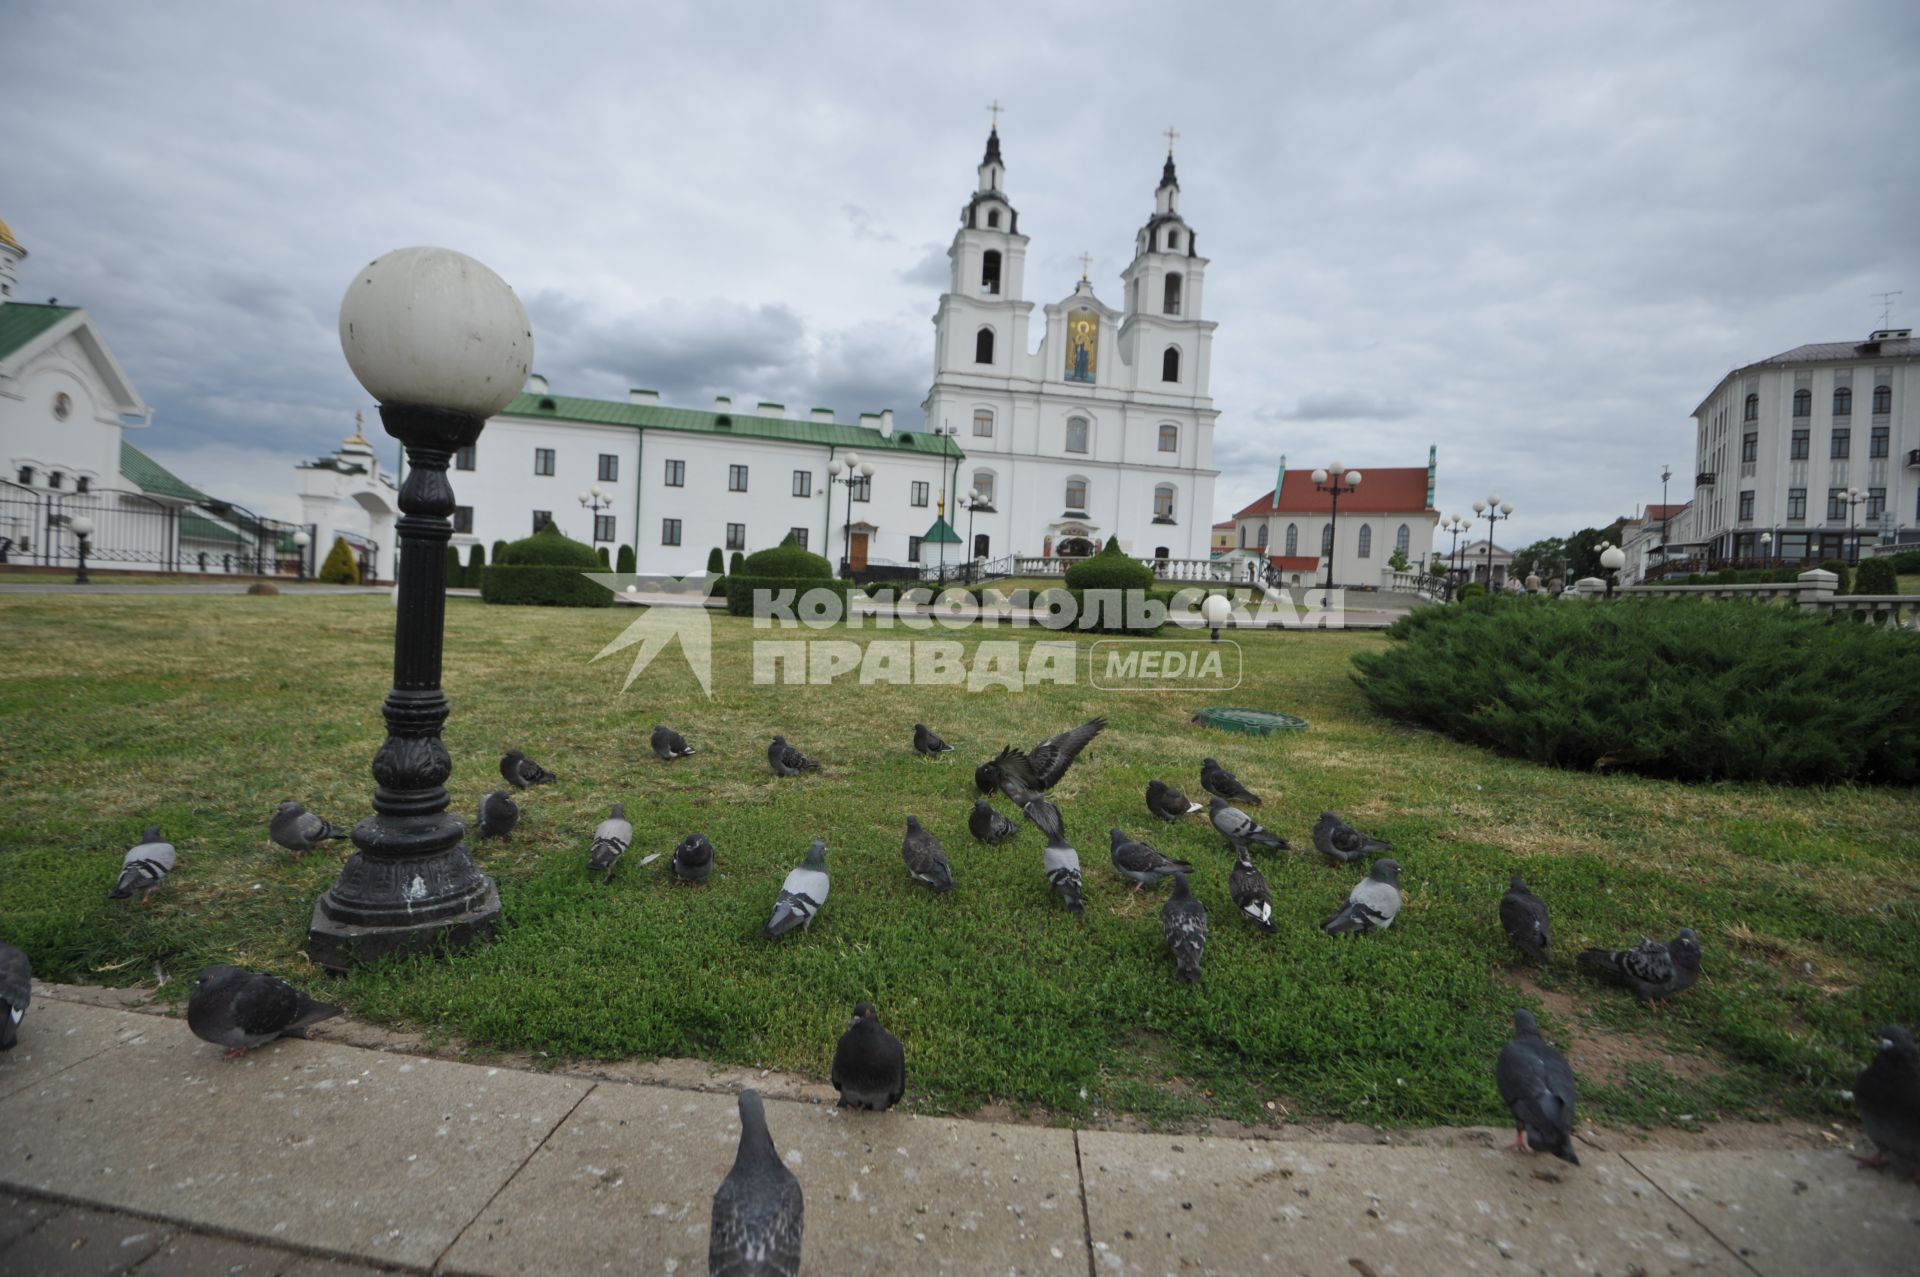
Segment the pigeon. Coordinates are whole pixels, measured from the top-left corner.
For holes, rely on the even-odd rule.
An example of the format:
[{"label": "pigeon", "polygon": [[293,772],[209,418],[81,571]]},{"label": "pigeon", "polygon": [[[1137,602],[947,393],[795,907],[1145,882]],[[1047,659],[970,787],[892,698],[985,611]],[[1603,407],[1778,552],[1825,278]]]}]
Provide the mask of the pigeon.
[{"label": "pigeon", "polygon": [[1232,774],[1221,767],[1214,758],[1204,758],[1200,774],[1201,787],[1209,794],[1234,802],[1243,802],[1258,806],[1262,804],[1262,800],[1235,778]]},{"label": "pigeon", "polygon": [[150,825],[144,829],[140,843],[126,852],[117,885],[110,894],[110,899],[128,899],[137,891],[141,892],[140,903],[146,903],[176,864],[175,846],[163,839],[158,826]]},{"label": "pigeon", "polygon": [[298,802],[288,801],[280,803],[270,821],[269,830],[271,840],[278,845],[301,856],[324,841],[348,838],[350,833],[309,812]]},{"label": "pigeon", "polygon": [[900,1041],[877,1022],[877,1008],[869,1001],[855,1006],[853,1021],[838,1041],[830,1074],[831,1083],[839,1093],[838,1107],[885,1111],[901,1100],[905,1087],[904,1049]]},{"label": "pigeon", "polygon": [[1339,864],[1349,864],[1391,849],[1391,844],[1371,837],[1345,824],[1337,814],[1329,811],[1321,813],[1312,835],[1314,847],[1330,861]]},{"label": "pigeon", "polygon": [[597,826],[590,849],[589,872],[603,874],[605,883],[611,883],[619,859],[631,843],[633,834],[631,823],[625,817],[623,803],[614,803],[611,808],[610,816]]},{"label": "pigeon", "polygon": [[749,1088],[739,1096],[741,1135],[735,1163],[713,1196],[709,1246],[709,1277],[796,1277],[800,1270],[804,1221],[803,1193],[795,1176],[783,1163],[768,1130],[763,1102],[758,1092]]},{"label": "pigeon", "polygon": [[[1864,1130],[1879,1149],[1873,1157],[1861,1160],[1862,1166],[1883,1167],[1890,1158],[1920,1168],[1920,1055],[1911,1033],[1899,1026],[1888,1026],[1881,1031],[1880,1051],[1858,1075],[1854,1089],[1855,1102]],[[1916,1169],[1913,1178],[1920,1184],[1920,1169]]]},{"label": "pigeon", "polygon": [[1014,838],[1018,832],[1018,826],[991,806],[986,798],[975,799],[968,821],[969,831],[976,840],[989,845],[996,845]]},{"label": "pigeon", "polygon": [[534,785],[554,782],[556,776],[542,768],[517,749],[507,751],[501,760],[500,769],[502,776],[517,789],[525,789]]},{"label": "pigeon", "polygon": [[938,894],[953,889],[954,884],[948,859],[936,837],[923,830],[917,817],[909,816],[906,822],[906,830],[902,846],[903,858],[910,875],[914,880],[930,887]]},{"label": "pigeon", "polygon": [[786,934],[797,927],[808,931],[813,916],[824,906],[830,887],[830,879],[825,863],[826,843],[816,838],[812,843],[802,863],[789,872],[779,893],[771,919],[763,929],[762,937],[770,939]]},{"label": "pigeon", "polygon": [[32,983],[30,961],[22,950],[10,944],[0,943],[0,1051],[11,1049],[17,1045],[17,1030],[30,1004]]},{"label": "pigeon", "polygon": [[1110,829],[1111,863],[1122,875],[1133,880],[1137,891],[1175,873],[1193,873],[1193,868],[1189,863],[1172,860],[1145,843],[1133,841],[1122,829]]},{"label": "pigeon", "polygon": [[1700,952],[1696,934],[1692,929],[1682,927],[1672,942],[1661,942],[1643,938],[1639,945],[1625,950],[1588,949],[1577,956],[1579,965],[1602,974],[1625,986],[1643,1003],[1665,1004],[1670,997],[1693,986],[1700,974]]},{"label": "pigeon", "polygon": [[818,771],[820,766],[818,762],[809,759],[787,744],[783,736],[775,735],[768,748],[767,755],[770,766],[775,774],[781,776],[793,776],[809,771]]},{"label": "pigeon", "polygon": [[1027,753],[1011,746],[1004,747],[996,757],[976,767],[975,780],[978,791],[985,794],[999,787],[1005,792],[1005,782],[1010,779],[1032,790],[1045,791],[1057,784],[1075,758],[1107,725],[1106,718],[1097,718],[1051,737]]},{"label": "pigeon", "polygon": [[1164,821],[1178,821],[1181,817],[1204,810],[1199,804],[1193,803],[1182,793],[1156,778],[1148,782],[1146,793],[1146,803],[1150,814]]},{"label": "pigeon", "polygon": [[1285,850],[1290,847],[1285,839],[1266,830],[1240,809],[1232,806],[1223,798],[1216,796],[1210,800],[1210,818],[1213,825],[1236,851],[1254,845],[1276,850]]},{"label": "pigeon", "polygon": [[517,824],[520,814],[518,806],[505,790],[497,790],[490,793],[481,800],[477,815],[477,827],[481,838],[498,838],[504,840],[510,837]]},{"label": "pigeon", "polygon": [[1496,1085],[1516,1124],[1515,1148],[1549,1153],[1573,1165],[1580,1164],[1571,1140],[1576,1098],[1574,1072],[1558,1051],[1541,1037],[1533,1015],[1522,1007],[1514,1012],[1514,1036],[1500,1051],[1495,1068]]},{"label": "pigeon", "polygon": [[688,885],[700,885],[710,876],[714,865],[715,853],[711,844],[704,834],[696,832],[688,835],[676,846],[670,861],[670,868],[677,880]]},{"label": "pigeon", "polygon": [[282,1036],[303,1036],[306,1027],[342,1013],[342,1008],[316,1001],[290,984],[269,975],[222,965],[203,968],[195,980],[186,1015],[191,1032],[205,1041],[229,1048],[225,1057],[230,1059]]},{"label": "pigeon", "polygon": [[1354,886],[1344,907],[1323,925],[1322,929],[1329,935],[1358,934],[1390,927],[1401,906],[1397,861],[1387,858],[1374,861],[1370,875]]},{"label": "pigeon", "polygon": [[1162,927],[1165,940],[1174,957],[1177,980],[1187,983],[1197,983],[1201,977],[1201,960],[1208,934],[1207,914],[1201,902],[1190,893],[1186,872],[1174,872],[1172,876],[1174,885],[1172,893],[1162,908]]},{"label": "pigeon", "polygon": [[695,751],[681,734],[663,725],[656,725],[652,730],[650,741],[652,750],[661,761],[669,762],[693,755]]},{"label": "pigeon", "polygon": [[919,755],[931,757],[953,752],[954,748],[922,724],[916,724],[914,728],[914,749]]},{"label": "pigeon", "polygon": [[1050,843],[1065,841],[1064,824],[1057,806],[1018,782],[1009,778],[1003,785],[1009,796]]},{"label": "pigeon", "polygon": [[1532,893],[1525,882],[1518,875],[1510,879],[1509,889],[1499,903],[1499,917],[1507,936],[1525,953],[1543,966],[1549,964],[1551,940],[1549,911],[1545,903]]},{"label": "pigeon", "polygon": [[1271,934],[1278,929],[1271,919],[1272,909],[1268,884],[1258,869],[1253,865],[1248,848],[1238,848],[1238,857],[1228,879],[1230,896],[1237,907],[1263,933]]},{"label": "pigeon", "polygon": [[1061,898],[1071,912],[1081,915],[1084,910],[1080,861],[1076,849],[1062,842],[1049,844],[1043,851],[1043,868],[1051,887]]}]

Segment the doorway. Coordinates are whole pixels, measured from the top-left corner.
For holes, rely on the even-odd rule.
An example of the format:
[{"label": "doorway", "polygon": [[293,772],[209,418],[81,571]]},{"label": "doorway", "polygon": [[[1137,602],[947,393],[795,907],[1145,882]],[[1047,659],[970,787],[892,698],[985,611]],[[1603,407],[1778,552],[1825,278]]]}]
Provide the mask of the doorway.
[{"label": "doorway", "polygon": [[859,572],[867,568],[869,534],[861,531],[851,532],[849,547],[849,567],[851,572]]},{"label": "doorway", "polygon": [[973,555],[974,559],[984,559],[989,557],[989,536],[985,534],[977,534],[974,538]]},{"label": "doorway", "polygon": [[1094,552],[1091,542],[1083,537],[1069,537],[1062,540],[1056,548],[1056,555],[1061,558],[1081,558],[1090,557]]}]

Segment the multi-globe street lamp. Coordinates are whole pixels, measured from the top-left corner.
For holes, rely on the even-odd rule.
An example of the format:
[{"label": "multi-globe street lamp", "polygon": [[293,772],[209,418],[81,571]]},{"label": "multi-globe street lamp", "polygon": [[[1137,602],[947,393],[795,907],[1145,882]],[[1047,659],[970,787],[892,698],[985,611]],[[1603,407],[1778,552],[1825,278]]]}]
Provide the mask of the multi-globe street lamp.
[{"label": "multi-globe street lamp", "polygon": [[602,511],[612,507],[611,495],[595,485],[578,494],[578,501],[582,508],[590,511],[591,521],[591,544],[597,547],[602,539],[599,535],[598,521]]},{"label": "multi-globe street lamp", "polygon": [[851,509],[854,491],[861,483],[870,480],[875,471],[875,466],[869,462],[862,462],[857,452],[849,451],[843,461],[837,458],[828,462],[829,484],[838,483],[847,487],[847,497],[844,536],[845,552],[843,559],[843,570],[848,579],[852,579],[851,548]]},{"label": "multi-globe street lamp", "polygon": [[383,427],[405,448],[407,468],[399,493],[394,682],[383,706],[388,735],[374,756],[374,813],[353,827],[355,849],[336,881],[315,903],[308,937],[311,960],[336,971],[392,954],[427,952],[491,938],[501,906],[495,883],[475,867],[464,844],[465,824],[446,809],[452,764],[440,734],[450,711],[441,685],[446,579],[445,548],[451,537],[455,495],[446,470],[456,450],[474,445],[488,418],[503,409],[526,382],[534,350],[525,309],[507,284],[481,263],[445,248],[404,248],[373,261],[354,277],[341,306],[339,329],[346,362],[379,405]]},{"label": "multi-globe street lamp", "polygon": [[1443,517],[1439,525],[1440,530],[1451,534],[1452,539],[1448,556],[1449,572],[1449,592],[1453,590],[1455,581],[1461,570],[1459,561],[1460,555],[1460,535],[1471,527],[1470,522],[1458,515]]},{"label": "multi-globe street lamp", "polygon": [[967,581],[972,583],[977,556],[974,549],[974,519],[976,514],[980,512],[991,514],[996,512],[990,500],[977,489],[959,498],[958,504],[968,512],[967,561]]},{"label": "multi-globe street lamp", "polygon": [[303,528],[293,533],[292,542],[296,551],[296,563],[297,581],[304,582],[306,579],[308,547],[312,544],[312,536]]},{"label": "multi-globe street lamp", "polygon": [[1772,562],[1772,548],[1774,537],[1771,531],[1765,531],[1760,534],[1759,541],[1763,560]]},{"label": "multi-globe street lamp", "polygon": [[1349,470],[1336,460],[1330,466],[1314,470],[1311,476],[1317,490],[1331,493],[1331,507],[1327,545],[1327,569],[1325,590],[1333,589],[1334,560],[1337,540],[1337,523],[1338,503],[1341,495],[1354,493],[1364,478],[1359,470]]},{"label": "multi-globe street lamp", "polygon": [[1610,600],[1613,594],[1619,570],[1624,566],[1626,559],[1625,553],[1620,547],[1603,541],[1599,558],[1602,567],[1606,572],[1606,597]]},{"label": "multi-globe street lamp", "polygon": [[1491,592],[1493,588],[1492,564],[1494,543],[1494,530],[1500,518],[1510,518],[1515,510],[1512,503],[1502,503],[1498,494],[1492,494],[1484,502],[1476,500],[1472,505],[1476,515],[1484,515],[1488,522],[1486,559],[1487,573],[1487,589]]},{"label": "multi-globe street lamp", "polygon": [[69,519],[68,527],[77,539],[78,562],[74,584],[90,584],[86,561],[90,538],[94,525],[89,516],[79,515]]},{"label": "multi-globe street lamp", "polygon": [[1848,507],[1847,563],[1858,564],[1858,543],[1855,532],[1855,523],[1858,506],[1868,499],[1868,494],[1856,488],[1849,487],[1843,495]]}]

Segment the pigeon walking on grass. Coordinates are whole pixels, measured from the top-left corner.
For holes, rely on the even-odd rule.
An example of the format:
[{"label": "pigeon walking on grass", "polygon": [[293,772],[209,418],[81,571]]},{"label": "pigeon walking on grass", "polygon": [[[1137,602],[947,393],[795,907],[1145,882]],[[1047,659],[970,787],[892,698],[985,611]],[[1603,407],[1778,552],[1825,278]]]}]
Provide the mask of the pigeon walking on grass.
[{"label": "pigeon walking on grass", "polygon": [[1234,803],[1245,803],[1257,806],[1262,805],[1262,800],[1244,785],[1231,773],[1222,768],[1214,758],[1204,758],[1200,773],[1201,786],[1207,793]]},{"label": "pigeon walking on grass", "polygon": [[670,868],[677,881],[690,885],[698,885],[705,882],[713,871],[715,860],[714,848],[704,834],[695,831],[686,836],[676,847],[670,860]]},{"label": "pigeon walking on grass", "polygon": [[910,875],[914,880],[930,887],[938,894],[952,889],[954,885],[949,862],[937,838],[923,829],[917,817],[909,816],[906,821],[906,829],[902,846],[903,859]]},{"label": "pigeon walking on grass", "polygon": [[1255,845],[1274,850],[1286,850],[1290,846],[1284,838],[1264,829],[1245,812],[1228,804],[1225,799],[1215,796],[1210,801],[1209,809],[1211,823],[1236,852]]},{"label": "pigeon walking on grass", "polygon": [[269,831],[271,841],[301,857],[324,841],[349,838],[349,831],[338,827],[308,811],[299,802],[287,801],[279,804],[270,820]]},{"label": "pigeon walking on grass", "polygon": [[995,809],[986,798],[975,799],[968,821],[969,832],[976,840],[989,845],[997,845],[1017,836],[1018,826]]},{"label": "pigeon walking on grass", "polygon": [[1050,886],[1071,912],[1077,915],[1084,913],[1081,867],[1076,849],[1062,842],[1050,844],[1043,849],[1043,868]]},{"label": "pigeon walking on grass", "polygon": [[1255,924],[1262,933],[1271,934],[1277,929],[1271,918],[1272,910],[1269,888],[1265,878],[1253,864],[1248,850],[1242,846],[1228,880],[1230,896],[1242,914]]},{"label": "pigeon walking on grass", "polygon": [[1012,799],[1014,794],[1007,791],[1006,782],[1012,780],[1030,790],[1045,792],[1058,783],[1076,757],[1107,725],[1106,718],[1097,718],[1048,738],[1029,752],[1010,746],[1004,747],[996,757],[976,767],[975,780],[978,791],[986,794],[998,787]]},{"label": "pigeon walking on grass", "polygon": [[1026,817],[1042,834],[1049,844],[1065,841],[1064,822],[1057,806],[1039,794],[1025,788],[1017,782],[1009,781],[1006,786],[1013,801],[1017,803]]},{"label": "pigeon walking on grass", "polygon": [[768,748],[767,757],[771,768],[777,776],[792,776],[820,769],[820,763],[807,758],[788,744],[783,736],[775,735]]},{"label": "pigeon walking on grass", "polygon": [[824,905],[829,892],[830,880],[825,861],[827,847],[823,840],[816,839],[812,843],[802,863],[790,871],[783,883],[771,919],[763,929],[762,936],[769,939],[776,938],[798,928],[805,930],[810,929],[811,920]]},{"label": "pigeon walking on grass", "polygon": [[763,1101],[757,1090],[744,1090],[738,1099],[741,1133],[735,1163],[713,1196],[709,1246],[709,1277],[796,1277],[800,1270],[804,1222],[803,1192],[796,1178],[781,1160],[768,1129]]},{"label": "pigeon walking on grass", "polygon": [[204,968],[196,978],[186,1014],[191,1032],[207,1042],[226,1047],[228,1060],[282,1036],[303,1037],[306,1027],[343,1013],[340,1007],[318,1002],[294,986],[269,975],[222,965]]},{"label": "pigeon walking on grass", "polygon": [[1509,888],[1499,903],[1499,915],[1503,928],[1510,940],[1533,960],[1544,966],[1550,963],[1551,932],[1548,908],[1542,900],[1532,893],[1521,877],[1513,876]]},{"label": "pigeon walking on grass", "polygon": [[914,750],[923,757],[934,757],[953,752],[953,747],[922,724],[914,724]]},{"label": "pigeon walking on grass", "polygon": [[631,843],[633,835],[632,825],[624,816],[624,803],[612,804],[610,816],[597,826],[590,849],[589,872],[603,875],[603,882],[611,883],[619,859]]},{"label": "pigeon walking on grass", "polygon": [[1858,1075],[1854,1089],[1855,1102],[1863,1128],[1878,1150],[1872,1158],[1860,1159],[1862,1166],[1880,1168],[1891,1160],[1912,1171],[1914,1181],[1920,1184],[1920,1055],[1911,1032],[1895,1025],[1881,1030],[1879,1053]]},{"label": "pigeon walking on grass", "polygon": [[0,943],[0,1051],[11,1049],[17,1045],[17,1030],[31,1002],[32,973],[29,959],[22,950],[10,944]]},{"label": "pigeon walking on grass", "polygon": [[1368,877],[1357,883],[1350,893],[1347,904],[1322,927],[1328,935],[1357,934],[1389,928],[1401,906],[1402,898],[1399,886],[1397,862],[1386,857],[1374,862]]},{"label": "pigeon walking on grass", "polygon": [[520,815],[519,807],[505,790],[495,790],[482,799],[477,812],[477,827],[481,838],[508,839],[517,826]]},{"label": "pigeon walking on grass", "polygon": [[556,778],[554,774],[544,769],[527,757],[519,749],[511,749],[503,756],[500,766],[501,775],[517,789],[525,789],[534,785],[552,783]]},{"label": "pigeon walking on grass", "polygon": [[901,1099],[905,1087],[904,1049],[900,1041],[877,1022],[877,1008],[871,1002],[863,1002],[854,1007],[854,1020],[838,1041],[829,1078],[840,1096],[836,1106],[884,1112]]},{"label": "pigeon walking on grass", "polygon": [[1160,820],[1172,822],[1203,810],[1201,805],[1190,801],[1187,796],[1156,778],[1148,782],[1146,793],[1146,804],[1151,815]]},{"label": "pigeon walking on grass", "polygon": [[1338,864],[1350,864],[1391,849],[1391,844],[1365,834],[1345,824],[1337,814],[1329,811],[1321,814],[1312,834],[1313,846],[1331,862]]},{"label": "pigeon walking on grass", "polygon": [[1208,936],[1208,925],[1205,907],[1190,892],[1187,876],[1183,871],[1172,874],[1174,887],[1162,910],[1163,935],[1175,961],[1177,980],[1188,983],[1198,982],[1201,977],[1201,960]]},{"label": "pigeon walking on grass", "polygon": [[1515,1148],[1550,1153],[1571,1164],[1579,1165],[1572,1140],[1576,1096],[1575,1077],[1565,1058],[1541,1037],[1533,1015],[1522,1007],[1514,1012],[1514,1037],[1501,1049],[1494,1074],[1500,1095],[1512,1114],[1516,1125]]},{"label": "pigeon walking on grass", "polygon": [[1674,995],[1692,987],[1700,975],[1700,951],[1696,934],[1692,929],[1683,927],[1670,943],[1643,938],[1640,944],[1625,950],[1588,949],[1580,953],[1577,960],[1581,967],[1594,971],[1626,987],[1643,1003],[1663,1005]]},{"label": "pigeon walking on grass", "polygon": [[140,843],[125,852],[121,874],[109,899],[127,899],[140,892],[140,903],[146,903],[176,865],[176,851],[172,844],[163,839],[158,826],[150,825],[144,829]]},{"label": "pigeon walking on grass", "polygon": [[1193,873],[1193,867],[1186,862],[1172,860],[1147,844],[1133,840],[1120,828],[1110,829],[1110,858],[1113,865],[1122,875],[1134,881],[1136,892],[1145,886],[1157,884],[1161,880],[1176,873]]},{"label": "pigeon walking on grass", "polygon": [[663,725],[656,725],[652,730],[650,741],[652,750],[661,761],[670,762],[693,755],[695,750],[680,733]]}]

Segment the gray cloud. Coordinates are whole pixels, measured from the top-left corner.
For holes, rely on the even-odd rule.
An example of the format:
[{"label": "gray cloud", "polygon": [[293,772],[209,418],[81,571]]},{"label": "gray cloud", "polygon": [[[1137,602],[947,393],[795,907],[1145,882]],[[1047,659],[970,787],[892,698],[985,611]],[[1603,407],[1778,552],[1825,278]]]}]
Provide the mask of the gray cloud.
[{"label": "gray cloud", "polygon": [[[1414,407],[1408,402],[1365,392],[1331,392],[1302,396],[1292,410],[1271,414],[1281,420],[1311,421],[1400,420],[1414,415]],[[1256,410],[1257,416],[1265,410]]]}]

